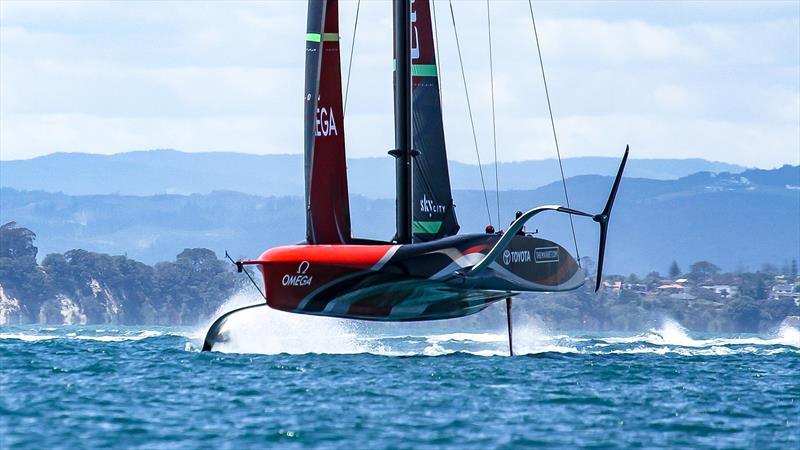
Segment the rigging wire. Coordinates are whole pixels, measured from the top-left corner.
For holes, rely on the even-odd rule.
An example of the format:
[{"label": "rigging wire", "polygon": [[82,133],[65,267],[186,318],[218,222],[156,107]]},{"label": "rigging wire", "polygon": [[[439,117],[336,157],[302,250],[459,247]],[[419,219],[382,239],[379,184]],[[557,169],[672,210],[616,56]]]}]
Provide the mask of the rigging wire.
[{"label": "rigging wire", "polygon": [[485,183],[485,182],[476,133],[468,90],[462,55],[458,35],[452,0],[449,0],[449,5],[456,43],[457,50],[464,88],[474,144],[477,157],[479,170],[489,223],[491,226],[492,220]]},{"label": "rigging wire", "polygon": [[343,114],[346,113],[350,82],[353,59],[356,37],[357,29],[360,7],[361,0],[358,0],[356,10],[351,43],[350,51],[350,55],[348,63],[348,67],[346,83],[344,101],[343,110]]},{"label": "rigging wire", "polygon": [[225,257],[233,263],[237,268],[237,272],[244,272],[247,277],[248,277],[252,284],[262,297],[267,300],[266,296],[259,286],[255,281],[247,268],[245,268],[241,261],[235,261],[231,258],[226,249],[225,253]]},{"label": "rigging wire", "polygon": [[431,7],[434,35],[434,43],[435,59],[437,67],[437,80],[439,87],[440,106],[442,110],[442,120],[444,116],[443,107],[444,104],[443,99],[443,85],[441,77],[441,65],[439,45],[438,24],[436,12],[436,0],[431,0]]},{"label": "rigging wire", "polygon": [[[564,194],[567,207],[570,208],[570,203],[560,150],[558,142],[557,136],[548,88],[543,63],[538,35],[534,16],[534,12],[532,4],[532,0],[528,0],[529,7],[536,45],[539,58],[542,76],[547,102],[551,125],[555,143],[561,175]],[[572,215],[570,213],[569,218],[574,243],[576,251],[577,261],[580,267],[581,261],[577,241]]]},{"label": "rigging wire", "polygon": [[[440,110],[441,110],[442,130],[444,135],[444,113],[443,90],[443,86],[441,78],[441,66],[439,46],[439,39],[437,21],[435,0],[431,0],[430,5],[434,35],[434,60],[437,68],[436,73],[438,87]],[[427,177],[425,171],[419,171],[427,187],[428,191],[432,192],[433,190]],[[450,203],[452,204],[448,207],[454,207],[454,202],[451,195]]]},{"label": "rigging wire", "polygon": [[486,5],[488,32],[489,56],[490,76],[491,96],[492,128],[492,132],[494,155],[495,185],[497,212],[498,228],[501,222],[500,215],[499,177],[497,151],[496,128],[495,102],[493,72],[492,38],[491,31],[490,6],[490,0],[486,0]]}]

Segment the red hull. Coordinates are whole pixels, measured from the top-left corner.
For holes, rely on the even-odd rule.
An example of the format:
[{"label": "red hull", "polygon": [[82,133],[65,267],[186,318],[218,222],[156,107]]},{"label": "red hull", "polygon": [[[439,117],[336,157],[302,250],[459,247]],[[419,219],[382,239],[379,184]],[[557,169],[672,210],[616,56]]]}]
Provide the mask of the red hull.
[{"label": "red hull", "polygon": [[[465,316],[480,311],[491,303],[515,295],[521,291],[553,291],[573,289],[583,284],[583,273],[565,250],[551,242],[527,236],[516,237],[508,258],[500,257],[488,272],[488,276],[467,280],[452,276],[456,271],[474,264],[484,256],[498,239],[497,235],[462,235],[422,244],[396,245],[304,245],[278,247],[266,251],[256,260],[244,262],[258,265],[263,274],[268,306],[276,309],[298,313],[384,321],[432,320]],[[551,261],[534,261],[532,256],[541,253],[541,249],[551,249],[554,255]]]}]

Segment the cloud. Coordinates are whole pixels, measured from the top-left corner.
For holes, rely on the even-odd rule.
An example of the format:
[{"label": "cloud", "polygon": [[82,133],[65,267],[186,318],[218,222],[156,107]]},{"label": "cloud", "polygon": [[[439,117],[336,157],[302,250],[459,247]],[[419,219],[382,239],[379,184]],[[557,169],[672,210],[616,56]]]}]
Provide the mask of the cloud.
[{"label": "cloud", "polygon": [[653,98],[662,108],[670,110],[685,111],[692,109],[696,109],[698,104],[694,101],[697,97],[690,94],[687,89],[681,86],[671,85],[663,85],[655,88],[653,92]]},{"label": "cloud", "polygon": [[[23,158],[58,151],[117,152],[138,149],[172,147],[187,151],[233,150],[257,153],[301,151],[305,3],[299,1],[199,3],[81,2],[0,2],[0,98],[0,159]],[[644,6],[628,3],[537,3],[537,20],[556,124],[566,156],[618,154],[622,144],[631,143],[638,157],[700,157],[766,167],[796,161],[800,126],[800,8],[780,3],[663,2]],[[502,160],[552,157],[552,136],[526,2],[492,2],[498,144]],[[392,146],[391,14],[388,2],[362,2],[346,119],[348,152],[354,156],[383,156]],[[491,154],[491,119],[485,3],[455,1],[455,11],[481,154]],[[450,157],[474,162],[475,154],[447,2],[436,1],[446,130]],[[340,7],[342,67],[346,78],[356,2],[342,1]]]},{"label": "cloud", "polygon": [[559,55],[555,60],[562,61],[566,58],[576,58],[572,61],[588,61],[616,64],[629,64],[638,62],[653,63],[687,62],[696,63],[705,57],[703,46],[698,42],[691,40],[691,36],[682,30],[649,24],[637,20],[618,22],[576,19],[543,21],[541,28],[541,35],[546,38],[548,55]]}]

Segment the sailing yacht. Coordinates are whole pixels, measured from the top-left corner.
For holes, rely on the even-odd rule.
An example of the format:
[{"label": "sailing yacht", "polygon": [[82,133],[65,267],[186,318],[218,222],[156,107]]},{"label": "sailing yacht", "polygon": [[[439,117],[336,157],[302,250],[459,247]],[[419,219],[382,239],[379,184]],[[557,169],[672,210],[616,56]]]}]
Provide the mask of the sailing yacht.
[{"label": "sailing yacht", "polygon": [[224,339],[223,326],[229,315],[251,308],[268,307],[292,313],[376,321],[420,321],[456,318],[480,312],[496,301],[506,300],[511,345],[511,299],[522,292],[557,292],[578,289],[588,277],[574,257],[560,244],[522,232],[525,223],[541,212],[553,212],[589,217],[601,225],[597,280],[599,288],[609,218],[628,155],[627,148],[604,211],[596,215],[557,205],[538,206],[520,215],[506,231],[460,234],[449,178],[430,1],[424,0],[394,0],[394,94],[395,148],[389,151],[396,164],[396,234],[387,241],[365,240],[352,236],[349,209],[338,19],[338,0],[309,0],[306,41],[304,131],[306,231],[305,243],[267,249],[257,259],[234,261],[241,273],[247,265],[257,266],[263,279],[265,301],[229,312],[217,319],[208,331],[202,350],[211,350],[214,344]]}]

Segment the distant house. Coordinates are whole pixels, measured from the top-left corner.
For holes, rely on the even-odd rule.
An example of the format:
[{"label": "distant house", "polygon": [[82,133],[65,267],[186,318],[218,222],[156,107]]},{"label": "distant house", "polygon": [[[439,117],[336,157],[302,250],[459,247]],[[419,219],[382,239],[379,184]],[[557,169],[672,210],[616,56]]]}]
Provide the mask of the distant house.
[{"label": "distant house", "polygon": [[776,284],[772,287],[772,291],[774,294],[788,296],[792,293],[794,286],[790,284]]},{"label": "distant house", "polygon": [[675,283],[680,284],[684,284],[688,283],[689,280],[686,278],[680,278],[675,280]]},{"label": "distant house", "polygon": [[620,281],[612,281],[614,282],[603,281],[602,284],[606,289],[611,289],[616,292],[620,291],[622,287],[622,282]]},{"label": "distant house", "polygon": [[626,283],[622,285],[623,289],[632,291],[636,292],[640,294],[644,294],[648,292],[648,288],[646,284],[638,283]]},{"label": "distant house", "polygon": [[783,284],[776,284],[772,287],[770,295],[770,299],[775,299],[792,298],[796,300],[800,300],[800,292],[796,290],[795,284],[781,283]]},{"label": "distant house", "polygon": [[678,293],[670,294],[669,297],[674,299],[685,300],[693,300],[697,298],[697,297],[685,292],[681,292],[683,293]]},{"label": "distant house", "polygon": [[671,283],[673,284],[664,284],[657,287],[656,289],[659,293],[670,294],[676,294],[681,293],[685,291],[685,287],[679,284]]},{"label": "distant house", "polygon": [[705,285],[700,287],[714,292],[724,298],[731,298],[739,296],[739,287],[731,285]]}]

